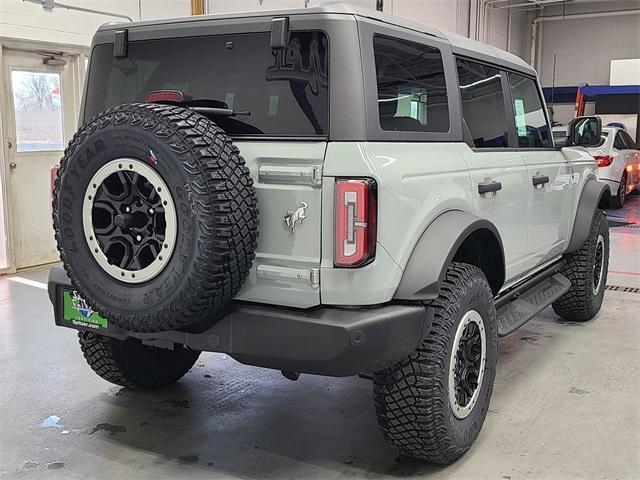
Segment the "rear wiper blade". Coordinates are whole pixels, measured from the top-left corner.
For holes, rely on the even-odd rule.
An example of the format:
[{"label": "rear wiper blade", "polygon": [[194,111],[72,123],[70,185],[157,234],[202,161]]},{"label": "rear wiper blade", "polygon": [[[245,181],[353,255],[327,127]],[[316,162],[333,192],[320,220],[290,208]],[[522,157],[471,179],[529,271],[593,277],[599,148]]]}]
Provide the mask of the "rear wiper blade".
[{"label": "rear wiper blade", "polygon": [[251,111],[240,111],[227,108],[222,108],[199,106],[190,106],[188,107],[200,113],[221,116],[247,116],[251,115]]}]

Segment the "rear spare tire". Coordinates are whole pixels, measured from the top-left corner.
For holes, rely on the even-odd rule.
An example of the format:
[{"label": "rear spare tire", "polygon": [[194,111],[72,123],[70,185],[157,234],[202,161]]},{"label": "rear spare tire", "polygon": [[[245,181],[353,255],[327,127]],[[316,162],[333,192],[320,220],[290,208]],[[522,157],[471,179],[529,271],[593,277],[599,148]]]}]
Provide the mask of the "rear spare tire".
[{"label": "rear spare tire", "polygon": [[93,309],[121,328],[145,333],[175,329],[194,324],[211,323],[237,292],[246,278],[252,263],[257,239],[257,201],[249,171],[230,138],[214,122],[191,110],[175,106],[130,103],[101,112],[78,130],[65,151],[55,183],[53,214],[55,234],[62,261],[74,286]]}]

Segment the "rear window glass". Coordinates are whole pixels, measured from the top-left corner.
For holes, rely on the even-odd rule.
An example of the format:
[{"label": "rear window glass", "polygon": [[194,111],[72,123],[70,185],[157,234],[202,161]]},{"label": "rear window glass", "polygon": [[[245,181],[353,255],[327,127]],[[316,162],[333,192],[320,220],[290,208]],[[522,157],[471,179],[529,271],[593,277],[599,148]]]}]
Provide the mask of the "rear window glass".
[{"label": "rear window glass", "polygon": [[436,48],[412,42],[386,37],[374,36],[374,46],[378,96],[378,107],[381,129],[389,131],[436,132],[447,132],[449,128],[449,116],[444,69],[441,52]]},{"label": "rear window glass", "polygon": [[324,136],[328,134],[328,40],[324,33],[316,31],[292,32],[288,46],[280,51],[270,49],[270,33],[239,34],[138,41],[129,43],[127,58],[113,58],[113,44],[97,45],[92,52],[85,112],[85,120],[105,109],[122,103],[144,102],[148,93],[161,90],[176,90],[182,93],[186,104],[203,105],[215,108],[232,109],[238,112],[235,116],[208,115],[231,135]]}]

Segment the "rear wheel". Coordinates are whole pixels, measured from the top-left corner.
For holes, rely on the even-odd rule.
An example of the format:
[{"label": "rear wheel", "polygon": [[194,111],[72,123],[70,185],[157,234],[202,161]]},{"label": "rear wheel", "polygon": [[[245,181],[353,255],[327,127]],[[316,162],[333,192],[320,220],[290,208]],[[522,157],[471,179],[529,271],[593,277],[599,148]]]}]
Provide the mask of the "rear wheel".
[{"label": "rear wheel", "polygon": [[89,366],[102,378],[117,385],[134,389],[147,390],[159,389],[171,385],[180,379],[192,368],[201,352],[183,348],[176,344],[173,350],[159,348],[145,345],[139,340],[131,338],[121,340],[96,334],[92,332],[79,332],[79,339],[82,351]]},{"label": "rear wheel", "polygon": [[625,171],[622,177],[616,194],[613,198],[613,208],[623,208],[626,199],[627,189],[627,172]]},{"label": "rear wheel", "polygon": [[454,262],[448,269],[437,299],[432,302],[434,314],[431,330],[415,353],[391,367],[377,372],[374,377],[374,389],[377,418],[386,440],[404,455],[443,464],[450,464],[463,455],[470,447],[479,433],[487,412],[492,392],[497,356],[497,337],[496,314],[491,289],[482,271],[475,266]]}]

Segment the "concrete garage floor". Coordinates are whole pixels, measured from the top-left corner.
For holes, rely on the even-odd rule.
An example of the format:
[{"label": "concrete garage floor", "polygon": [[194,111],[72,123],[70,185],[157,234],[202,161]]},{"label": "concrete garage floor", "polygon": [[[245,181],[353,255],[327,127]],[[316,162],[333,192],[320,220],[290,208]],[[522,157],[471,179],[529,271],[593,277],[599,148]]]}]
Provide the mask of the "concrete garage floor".
[{"label": "concrete garage floor", "polygon": [[[549,308],[521,330],[499,342],[499,363],[492,403],[484,428],[472,450],[452,467],[440,467],[400,458],[384,442],[374,418],[370,381],[358,378],[334,379],[303,375],[298,382],[289,382],[278,372],[244,366],[221,354],[205,354],[189,374],[175,386],[156,394],[136,393],[115,387],[95,376],[85,364],[73,331],[53,326],[51,307],[40,283],[46,282],[46,268],[0,278],[0,478],[95,478],[148,479],[191,478],[308,479],[413,477],[417,478],[558,479],[580,478],[623,479],[640,478],[640,347],[640,294],[608,290],[602,311],[596,319],[584,325],[561,322]],[[632,196],[623,212],[612,211],[610,285],[640,287],[640,196]]]}]

